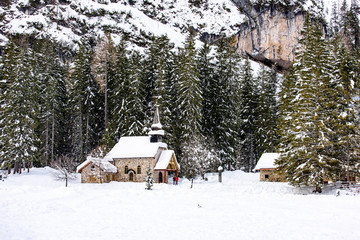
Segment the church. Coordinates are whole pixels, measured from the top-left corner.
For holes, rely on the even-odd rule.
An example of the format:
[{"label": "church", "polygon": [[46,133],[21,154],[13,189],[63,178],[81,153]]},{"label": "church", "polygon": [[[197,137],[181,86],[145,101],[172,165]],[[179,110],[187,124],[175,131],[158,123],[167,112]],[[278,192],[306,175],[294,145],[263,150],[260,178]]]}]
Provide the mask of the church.
[{"label": "church", "polygon": [[144,182],[149,166],[152,173],[155,183],[167,183],[172,180],[172,176],[177,176],[180,168],[173,150],[169,150],[167,144],[162,142],[165,132],[162,128],[160,121],[159,113],[157,103],[154,118],[148,136],[127,136],[121,137],[119,141],[103,159],[95,158],[89,156],[84,162],[77,167],[77,172],[81,173],[81,183],[104,183],[112,181],[127,182]]}]

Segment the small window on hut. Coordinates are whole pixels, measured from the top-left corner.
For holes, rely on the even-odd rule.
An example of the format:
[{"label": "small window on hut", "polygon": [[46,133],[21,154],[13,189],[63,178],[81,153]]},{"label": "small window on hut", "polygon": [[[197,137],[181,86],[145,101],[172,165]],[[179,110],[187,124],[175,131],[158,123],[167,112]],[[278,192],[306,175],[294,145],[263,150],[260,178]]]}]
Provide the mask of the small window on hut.
[{"label": "small window on hut", "polygon": [[92,165],[91,167],[91,171],[94,172],[95,170],[95,165]]},{"label": "small window on hut", "polygon": [[269,175],[267,173],[265,176],[265,179],[269,179]]},{"label": "small window on hut", "polygon": [[141,174],[141,167],[140,164],[137,168],[137,174]]},{"label": "small window on hut", "polygon": [[128,166],[125,166],[125,170],[124,173],[127,174],[128,172]]}]

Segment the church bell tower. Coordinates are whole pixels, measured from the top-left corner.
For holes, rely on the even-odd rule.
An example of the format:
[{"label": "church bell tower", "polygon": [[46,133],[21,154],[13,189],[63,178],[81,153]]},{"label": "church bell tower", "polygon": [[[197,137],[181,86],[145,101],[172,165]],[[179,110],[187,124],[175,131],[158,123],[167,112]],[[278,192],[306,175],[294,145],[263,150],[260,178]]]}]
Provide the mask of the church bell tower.
[{"label": "church bell tower", "polygon": [[165,132],[162,128],[162,123],[161,125],[160,120],[158,106],[158,97],[156,100],[154,117],[153,122],[153,123],[151,126],[151,130],[148,134],[150,135],[150,142],[162,142],[162,139],[165,133]]}]

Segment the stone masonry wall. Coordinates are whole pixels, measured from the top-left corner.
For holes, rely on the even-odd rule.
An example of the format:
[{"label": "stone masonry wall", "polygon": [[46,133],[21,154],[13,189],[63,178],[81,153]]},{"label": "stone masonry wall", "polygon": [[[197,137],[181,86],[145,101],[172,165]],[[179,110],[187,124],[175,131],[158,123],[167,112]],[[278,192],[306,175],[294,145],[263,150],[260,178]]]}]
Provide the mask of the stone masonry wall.
[{"label": "stone masonry wall", "polygon": [[112,179],[114,179],[115,174],[111,173],[105,173],[102,169],[100,173],[100,171],[99,167],[91,163],[84,167],[81,173],[81,182],[84,183],[104,183],[112,181]]},{"label": "stone masonry wall", "polygon": [[285,182],[284,178],[281,176],[275,173],[275,169],[260,169],[260,181],[278,182]]}]

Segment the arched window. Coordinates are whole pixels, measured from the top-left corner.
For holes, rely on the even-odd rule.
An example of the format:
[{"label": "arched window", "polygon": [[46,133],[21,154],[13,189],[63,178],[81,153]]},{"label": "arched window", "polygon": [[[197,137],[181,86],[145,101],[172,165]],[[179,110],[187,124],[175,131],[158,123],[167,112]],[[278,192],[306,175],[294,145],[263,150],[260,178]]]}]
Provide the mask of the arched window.
[{"label": "arched window", "polygon": [[125,166],[125,171],[124,171],[126,175],[128,172],[128,166]]},{"label": "arched window", "polygon": [[141,167],[140,164],[137,168],[137,174],[141,174]]}]

